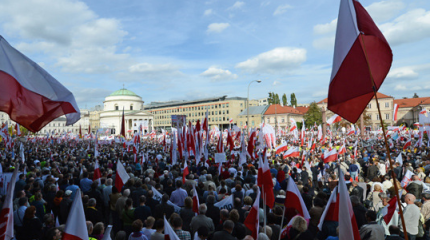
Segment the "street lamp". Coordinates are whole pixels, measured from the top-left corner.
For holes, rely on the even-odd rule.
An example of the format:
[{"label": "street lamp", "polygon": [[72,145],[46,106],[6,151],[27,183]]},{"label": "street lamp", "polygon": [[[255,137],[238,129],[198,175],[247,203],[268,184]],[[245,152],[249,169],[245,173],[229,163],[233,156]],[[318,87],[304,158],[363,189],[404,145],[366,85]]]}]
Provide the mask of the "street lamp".
[{"label": "street lamp", "polygon": [[249,91],[250,85],[254,82],[261,83],[261,80],[254,80],[250,82],[248,86],[247,104],[247,131],[249,134],[248,128],[249,130],[249,124],[250,126],[249,121]]}]

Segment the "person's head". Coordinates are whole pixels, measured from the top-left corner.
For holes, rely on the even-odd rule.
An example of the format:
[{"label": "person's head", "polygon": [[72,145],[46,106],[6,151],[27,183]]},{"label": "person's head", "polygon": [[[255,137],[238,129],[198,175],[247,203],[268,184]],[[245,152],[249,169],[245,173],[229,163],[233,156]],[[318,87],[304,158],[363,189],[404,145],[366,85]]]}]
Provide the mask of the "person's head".
[{"label": "person's head", "polygon": [[178,188],[178,189],[182,187],[182,181],[181,180],[177,180],[176,183],[176,188]]},{"label": "person's head", "polygon": [[162,197],[162,201],[163,203],[167,203],[168,199],[169,201],[169,196],[166,194],[165,193]]},{"label": "person's head", "polygon": [[111,186],[113,182],[114,181],[110,178],[109,177],[106,181],[106,185],[109,186]]},{"label": "person's head", "polygon": [[128,197],[130,194],[130,189],[125,189],[123,193],[123,195],[124,197]]},{"label": "person's head", "polygon": [[368,222],[372,222],[376,220],[376,212],[372,210],[368,210],[365,215],[366,215],[366,218]]},{"label": "person's head", "polygon": [[244,199],[244,204],[247,205],[252,205],[252,198],[250,196],[246,196]]},{"label": "person's head", "polygon": [[152,229],[153,225],[154,225],[155,219],[155,218],[150,216],[148,217],[147,217],[146,221],[145,219],[146,228],[151,229]]},{"label": "person's head", "polygon": [[206,203],[209,205],[213,205],[215,201],[215,196],[211,195],[209,195],[206,200]]},{"label": "person's head", "polygon": [[58,229],[60,228],[51,228],[51,230],[50,228],[46,234],[47,237],[45,238],[48,240],[60,240],[62,236],[62,234],[60,230]]},{"label": "person's head", "polygon": [[229,213],[227,209],[224,209],[220,210],[220,219],[223,221],[227,220],[229,217]]},{"label": "person's head", "polygon": [[96,199],[95,198],[91,198],[90,200],[89,198],[88,205],[90,207],[95,207],[96,205]]},{"label": "person's head", "polygon": [[299,216],[295,216],[292,220],[292,228],[293,228],[299,232],[302,233],[306,231],[307,229],[307,223],[306,221],[303,217]]},{"label": "person's head", "polygon": [[350,197],[352,205],[354,206],[358,206],[360,204],[360,200],[358,196],[353,195],[353,196]]},{"label": "person's head", "polygon": [[133,200],[130,198],[129,197],[126,201],[126,202],[125,206],[127,210],[128,209],[132,208],[133,204]]},{"label": "person's head", "polygon": [[231,220],[235,223],[237,223],[238,222],[240,217],[237,209],[232,209],[229,214],[229,220]]},{"label": "person's head", "polygon": [[146,203],[146,198],[143,194],[142,197],[141,195],[139,199],[140,205],[142,205]]},{"label": "person's head", "polygon": [[234,207],[237,208],[242,206],[242,202],[240,198],[235,198],[234,201]]},{"label": "person's head", "polygon": [[377,183],[374,187],[374,191],[377,192],[381,191],[381,186],[378,184]]},{"label": "person's head", "polygon": [[132,224],[132,231],[135,232],[140,232],[142,230],[143,226],[143,224],[141,220],[139,219],[135,220]]},{"label": "person's head", "polygon": [[174,217],[171,221],[171,223],[174,229],[181,229],[182,227],[183,222],[181,218],[179,217]]},{"label": "person's head", "polygon": [[91,235],[93,231],[93,225],[91,221],[86,221],[87,230],[89,235]]},{"label": "person's head", "polygon": [[389,227],[389,231],[390,235],[396,234],[399,235],[400,233],[400,229],[399,227],[394,225],[390,225]]},{"label": "person's head", "polygon": [[164,230],[164,220],[162,219],[160,219],[156,221],[155,227],[158,232],[160,232]]},{"label": "person's head", "polygon": [[226,220],[223,224],[223,229],[228,232],[231,233],[232,233],[232,232],[234,228],[234,222],[230,220]]},{"label": "person's head", "polygon": [[121,231],[117,232],[117,233],[115,237],[115,240],[126,240],[126,237],[127,235],[125,231]]},{"label": "person's head", "polygon": [[31,219],[35,217],[36,212],[36,208],[35,206],[32,206],[28,207],[25,211],[24,218],[27,219]]},{"label": "person's head", "polygon": [[93,233],[91,234],[96,235],[103,235],[105,230],[104,225],[102,222],[99,222],[95,224],[93,229]]},{"label": "person's head", "polygon": [[197,233],[198,237],[202,240],[206,240],[208,237],[209,233],[209,229],[205,226],[201,226],[201,227],[197,229]]},{"label": "person's head", "polygon": [[428,192],[422,194],[422,200],[425,201],[430,200],[430,193],[426,193]]},{"label": "person's head", "polygon": [[416,199],[416,198],[413,194],[409,193],[407,195],[406,193],[404,200],[405,198],[405,203],[410,204],[414,204],[414,203]]},{"label": "person's head", "polygon": [[186,197],[184,201],[184,207],[188,209],[191,209],[193,204],[192,198],[190,197]]},{"label": "person's head", "polygon": [[26,197],[21,197],[23,198],[19,198],[18,203],[19,206],[23,206],[27,205],[28,201],[28,198]]},{"label": "person's head", "polygon": [[199,205],[198,210],[199,214],[204,215],[205,215],[207,211],[207,207],[206,204],[203,203]]}]

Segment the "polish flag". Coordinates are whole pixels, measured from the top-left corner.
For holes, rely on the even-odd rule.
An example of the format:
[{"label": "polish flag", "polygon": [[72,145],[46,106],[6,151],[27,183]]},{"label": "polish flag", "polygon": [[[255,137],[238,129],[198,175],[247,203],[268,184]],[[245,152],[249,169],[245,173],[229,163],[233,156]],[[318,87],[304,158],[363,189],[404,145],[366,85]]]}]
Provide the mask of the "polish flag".
[{"label": "polish flag", "polygon": [[64,240],[85,240],[89,239],[87,230],[86,221],[81,195],[81,191],[77,190],[71,207],[69,216],[68,216],[65,229],[62,238]]},{"label": "polish flag", "polygon": [[287,151],[288,149],[288,147],[287,142],[284,143],[275,148],[276,155],[277,154],[278,154],[284,151]]},{"label": "polish flag", "polygon": [[375,91],[378,91],[390,69],[392,61],[392,53],[389,45],[385,38],[362,5],[357,0],[341,0],[338,18],[332,71],[329,88],[328,99],[328,109],[340,115],[350,122],[355,123],[374,95],[373,84],[375,87]]},{"label": "polish flag", "polygon": [[99,164],[98,160],[96,160],[95,165],[95,167],[93,177],[93,181],[97,181],[100,185],[101,181],[100,183],[101,174],[99,166]]},{"label": "polish flag", "polygon": [[34,62],[11,46],[4,38],[0,36],[0,49],[2,53],[0,57],[0,84],[3,86],[0,90],[0,111],[7,113],[12,120],[19,123],[27,129],[33,132],[37,132],[50,122],[64,114],[66,118],[66,125],[72,125],[80,119],[80,112],[78,106],[72,93],[67,89],[47,72]]},{"label": "polish flag", "polygon": [[299,147],[294,147],[294,146],[292,147],[285,152],[283,156],[283,159],[286,159],[288,157],[299,157],[300,155]]},{"label": "polish flag", "polygon": [[346,149],[345,144],[344,142],[343,144],[339,150],[338,153],[338,155],[341,155],[346,153]]},{"label": "polish flag", "polygon": [[175,232],[170,225],[171,224],[167,221],[165,215],[164,218],[164,239],[167,240],[180,240],[180,239],[176,234]]},{"label": "polish flag", "polygon": [[16,122],[15,128],[17,136],[21,136],[20,125],[17,123]]},{"label": "polish flag", "polygon": [[260,191],[258,191],[253,205],[251,209],[244,222],[244,224],[252,233],[252,237],[256,240],[259,232],[259,209],[260,195]]},{"label": "polish flag", "polygon": [[[121,124],[120,135],[124,137],[126,136],[125,129],[125,121],[124,106],[123,109]],[[153,130],[151,133],[151,137],[152,137],[152,133],[154,132],[155,133]],[[120,191],[119,188],[118,191]]]},{"label": "polish flag", "polygon": [[337,155],[337,152],[335,148],[329,151],[327,149],[324,153],[323,159],[325,164],[326,163],[336,161],[338,153]]},{"label": "polish flag", "polygon": [[354,124],[351,124],[351,127],[347,135],[354,135],[355,133],[355,128]]},{"label": "polish flag", "polygon": [[189,169],[187,163],[187,162],[185,159],[184,166],[182,180],[183,183],[185,183],[185,179],[186,177],[189,173]]},{"label": "polish flag", "polygon": [[403,161],[402,154],[400,151],[400,153],[397,157],[395,161],[399,163],[401,167],[402,165],[403,167]]},{"label": "polish flag", "polygon": [[395,211],[396,211],[397,205],[397,196],[394,196],[388,203],[381,211],[381,215],[382,215],[384,220],[387,225],[389,224],[393,216]]},{"label": "polish flag", "polygon": [[198,214],[199,200],[197,192],[194,185],[193,186],[193,198],[192,196],[193,204],[193,210],[192,208],[193,212],[195,212],[197,214]]},{"label": "polish flag", "polygon": [[297,125],[295,120],[292,118],[290,118],[291,125],[290,130],[290,132],[292,132],[297,129]]},{"label": "polish flag", "polygon": [[[8,184],[7,188],[7,192],[6,196],[0,216],[0,239],[3,240],[9,240],[14,238],[14,223],[13,214],[14,216],[13,209],[13,196],[15,188],[15,184]],[[10,181],[10,183],[15,183],[16,181],[17,176],[18,172],[18,166],[17,166],[14,171],[12,177]]]},{"label": "polish flag", "polygon": [[273,208],[274,204],[275,198],[273,190],[274,186],[273,184],[272,177],[266,155],[264,150],[264,163],[261,157],[259,159],[259,164],[257,180],[257,184],[260,188],[264,190],[263,192],[263,196],[261,197],[265,197],[266,201],[266,205],[270,207],[271,208]]},{"label": "polish flag", "polygon": [[337,189],[337,185],[332,192],[325,208],[322,214],[318,225],[318,228],[321,232],[324,221],[338,221],[339,213],[339,195]]},{"label": "polish flag", "polygon": [[422,109],[419,113],[420,114],[427,115],[427,110],[426,109]]},{"label": "polish flag", "polygon": [[410,145],[411,147],[411,138],[409,138],[403,147],[403,150],[406,151],[406,150]]},{"label": "polish flag", "polygon": [[393,120],[396,121],[398,120],[398,112],[399,106],[398,104],[394,104],[393,115]]},{"label": "polish flag", "polygon": [[234,143],[230,129],[228,129],[227,140],[227,144],[229,147],[230,153],[234,148]]},{"label": "polish flag", "polygon": [[233,123],[233,119],[231,118],[229,121],[229,123]]},{"label": "polish flag", "polygon": [[320,124],[318,127],[318,133],[317,138],[321,143],[321,141],[323,137],[322,128]]},{"label": "polish flag", "polygon": [[341,121],[341,119],[342,119],[339,115],[335,114],[327,120],[327,124],[330,125]]},{"label": "polish flag", "polygon": [[293,179],[291,177],[288,181],[286,196],[284,204],[286,213],[286,217],[287,219],[291,219],[293,217],[298,214],[308,220],[310,219],[310,216],[305,204],[299,191]]},{"label": "polish flag", "polygon": [[357,240],[361,239],[360,236],[357,225],[349,194],[344,178],[343,171],[340,171],[338,187],[339,185],[339,215],[338,219],[339,225],[339,239],[346,239]]},{"label": "polish flag", "polygon": [[303,119],[302,123],[301,136],[300,135],[301,141],[301,145],[299,146],[303,146],[304,145],[305,135],[305,123]]},{"label": "polish flag", "polygon": [[116,176],[115,181],[115,185],[119,192],[120,191],[121,191],[123,186],[129,179],[130,178],[124,167],[119,159],[118,159],[117,163]]},{"label": "polish flag", "polygon": [[217,145],[217,149],[218,153],[223,153],[224,151],[224,147],[222,133],[220,133],[219,136],[218,144]]}]

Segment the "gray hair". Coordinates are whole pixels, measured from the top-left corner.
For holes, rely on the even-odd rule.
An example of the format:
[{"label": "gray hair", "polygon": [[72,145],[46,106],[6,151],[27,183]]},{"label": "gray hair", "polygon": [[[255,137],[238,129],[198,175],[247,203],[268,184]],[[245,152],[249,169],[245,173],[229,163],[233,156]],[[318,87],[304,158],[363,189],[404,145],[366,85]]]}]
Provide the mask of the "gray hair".
[{"label": "gray hair", "polygon": [[207,211],[207,207],[206,204],[202,203],[204,204],[200,204],[198,208],[199,213],[204,215],[204,213],[205,215]]},{"label": "gray hair", "polygon": [[351,201],[351,203],[355,205],[359,205],[360,204],[360,200],[358,196],[353,195],[353,196],[350,197]]},{"label": "gray hair", "polygon": [[91,206],[92,207],[96,205],[96,199],[95,198],[91,198],[90,200],[89,198],[88,205],[89,206]]},{"label": "gray hair", "polygon": [[125,189],[123,193],[123,195],[124,197],[128,197],[130,194],[130,189]]},{"label": "gray hair", "polygon": [[226,220],[223,224],[223,228],[229,230],[233,230],[234,228],[234,222],[230,220]]}]

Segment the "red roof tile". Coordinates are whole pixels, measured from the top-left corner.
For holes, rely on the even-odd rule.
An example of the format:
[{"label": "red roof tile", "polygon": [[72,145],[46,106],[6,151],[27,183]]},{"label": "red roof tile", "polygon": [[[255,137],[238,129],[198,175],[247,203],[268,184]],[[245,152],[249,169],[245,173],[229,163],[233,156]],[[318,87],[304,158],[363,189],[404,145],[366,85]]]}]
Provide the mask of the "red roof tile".
[{"label": "red roof tile", "polygon": [[393,100],[394,104],[398,104],[399,106],[399,108],[414,107],[415,107],[421,104],[430,104],[430,97],[423,97],[421,98],[413,98],[399,99]]},{"label": "red roof tile", "polygon": [[297,108],[296,106],[296,110],[297,110],[303,114],[307,113],[307,112],[309,109],[309,107],[298,106]]},{"label": "red roof tile", "polygon": [[[394,98],[392,97],[379,92],[377,92],[377,95],[378,99],[389,98]],[[328,98],[326,98],[318,102],[319,103],[317,104],[326,103],[328,102]]]},{"label": "red roof tile", "polygon": [[[274,105],[270,105],[264,114],[264,115],[268,115],[275,114],[275,111],[277,115],[278,114],[283,114],[287,113],[298,114],[303,115],[303,113],[295,108],[288,106],[283,106],[283,107],[279,104],[272,104]],[[276,111],[275,110],[276,107]]]}]

